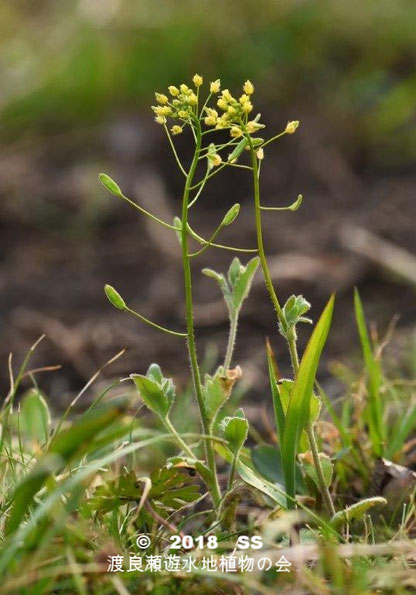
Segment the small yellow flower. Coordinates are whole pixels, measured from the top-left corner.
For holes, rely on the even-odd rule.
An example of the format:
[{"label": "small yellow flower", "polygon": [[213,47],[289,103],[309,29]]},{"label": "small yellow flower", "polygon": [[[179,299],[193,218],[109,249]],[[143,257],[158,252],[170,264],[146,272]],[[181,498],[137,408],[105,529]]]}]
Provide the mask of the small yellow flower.
[{"label": "small yellow flower", "polygon": [[250,80],[246,80],[246,81],[244,84],[243,89],[246,94],[249,95],[253,94],[254,90],[254,87]]},{"label": "small yellow flower", "polygon": [[226,100],[222,98],[220,98],[217,102],[218,107],[223,110],[227,110],[228,109],[228,105]]},{"label": "small yellow flower", "polygon": [[208,158],[215,167],[219,166],[222,162],[222,159],[220,155],[216,153],[214,154],[210,154],[209,153]]},{"label": "small yellow flower", "polygon": [[178,125],[174,125],[171,129],[172,134],[175,135],[181,134],[183,131],[182,127]]},{"label": "small yellow flower", "polygon": [[168,98],[165,94],[157,93],[156,91],[155,95],[157,102],[163,105],[164,104],[168,103]]},{"label": "small yellow flower", "polygon": [[226,100],[225,101],[229,102],[233,100],[233,98],[229,90],[228,89],[224,89],[222,92],[222,98]]},{"label": "small yellow flower", "polygon": [[249,101],[249,96],[247,94],[243,94],[239,99],[239,102],[242,106],[245,102]]},{"label": "small yellow flower", "polygon": [[187,99],[188,103],[193,106],[198,104],[198,99],[195,93],[192,92]]},{"label": "small yellow flower", "polygon": [[217,124],[217,118],[212,116],[208,116],[204,118],[204,121],[207,126],[213,126]]},{"label": "small yellow flower", "polygon": [[229,106],[227,110],[227,114],[232,117],[232,116],[236,115],[237,111],[233,106]]},{"label": "small yellow flower", "polygon": [[163,115],[163,106],[157,105],[159,106],[151,106],[151,108],[157,116],[158,115]]},{"label": "small yellow flower", "polygon": [[168,89],[171,95],[175,97],[178,96],[180,91],[179,90],[176,86],[171,85],[171,86],[168,87]]},{"label": "small yellow flower", "polygon": [[172,114],[172,109],[170,106],[164,105],[160,107],[159,115],[168,116]]},{"label": "small yellow flower", "polygon": [[221,84],[220,79],[218,79],[210,83],[210,92],[213,93],[217,93],[221,90],[220,89]]},{"label": "small yellow flower", "polygon": [[227,121],[222,118],[218,118],[216,126],[216,129],[224,129],[229,127]]},{"label": "small yellow flower", "polygon": [[210,116],[214,118],[216,118],[218,117],[218,113],[215,109],[209,108],[205,108],[206,111],[208,116]]},{"label": "small yellow flower", "polygon": [[195,74],[192,80],[196,87],[200,87],[203,83],[203,79],[199,74]]},{"label": "small yellow flower", "polygon": [[159,124],[165,124],[166,122],[166,118],[164,116],[158,115],[155,117],[155,121]]},{"label": "small yellow flower", "polygon": [[242,106],[242,111],[246,114],[250,113],[252,111],[253,107],[252,103],[249,101],[245,101]]},{"label": "small yellow flower", "polygon": [[246,126],[246,129],[249,134],[251,134],[255,132],[261,128],[261,127],[258,123],[253,120],[254,121],[249,121]]},{"label": "small yellow flower", "polygon": [[188,112],[184,110],[180,110],[178,113],[179,118],[186,119],[187,119],[189,114],[188,113]]},{"label": "small yellow flower", "polygon": [[189,91],[189,87],[185,84],[181,84],[180,87],[180,91],[184,94],[188,94],[190,90]]},{"label": "small yellow flower", "polygon": [[299,125],[299,121],[289,121],[286,126],[285,131],[288,134],[293,134],[297,129]]},{"label": "small yellow flower", "polygon": [[233,126],[230,131],[230,133],[231,137],[236,138],[237,138],[241,137],[243,133],[242,132],[241,128],[237,127],[238,126]]},{"label": "small yellow flower", "polygon": [[259,148],[256,153],[258,160],[263,160],[264,158],[264,152],[263,148]]}]

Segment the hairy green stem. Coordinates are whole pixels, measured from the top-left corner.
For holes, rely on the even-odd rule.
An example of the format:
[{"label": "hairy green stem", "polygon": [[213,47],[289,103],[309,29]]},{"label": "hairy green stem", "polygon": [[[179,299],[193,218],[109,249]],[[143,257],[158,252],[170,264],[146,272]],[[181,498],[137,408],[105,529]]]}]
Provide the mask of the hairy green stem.
[{"label": "hairy green stem", "polygon": [[238,313],[236,313],[230,317],[230,328],[227,347],[226,354],[223,366],[224,368],[224,375],[230,369],[232,358],[236,340],[237,327],[238,321]]},{"label": "hairy green stem", "polygon": [[[194,331],[193,310],[192,279],[188,241],[188,206],[191,187],[198,163],[198,156],[201,145],[201,130],[199,121],[196,118],[196,148],[186,181],[183,194],[182,205],[182,228],[181,232],[182,258],[184,280],[186,312],[187,340],[193,383],[199,409],[202,427],[204,434],[210,434],[209,421],[205,405],[197,356],[195,337]],[[221,494],[218,482],[215,460],[215,453],[211,439],[205,439],[205,448],[207,463],[212,475],[212,484],[210,489],[214,505],[217,506],[221,499]]]},{"label": "hairy green stem", "polygon": [[185,453],[193,459],[197,458],[192,451],[186,444],[180,436],[169,419],[170,418],[164,418],[163,422],[168,432],[170,432],[175,438],[177,442]]},{"label": "hairy green stem", "polygon": [[[288,333],[287,324],[275,291],[273,285],[264,250],[262,231],[262,217],[260,199],[259,176],[258,163],[253,143],[249,134],[245,134],[249,145],[253,171],[254,200],[255,210],[255,215],[258,251],[266,285],[283,331],[285,331],[295,378],[299,369],[299,361],[296,343],[296,336],[294,332]],[[325,482],[322,466],[320,460],[312,423],[308,422],[306,427],[306,431],[318,479],[327,508],[331,515],[335,515],[335,510],[329,490]]]}]

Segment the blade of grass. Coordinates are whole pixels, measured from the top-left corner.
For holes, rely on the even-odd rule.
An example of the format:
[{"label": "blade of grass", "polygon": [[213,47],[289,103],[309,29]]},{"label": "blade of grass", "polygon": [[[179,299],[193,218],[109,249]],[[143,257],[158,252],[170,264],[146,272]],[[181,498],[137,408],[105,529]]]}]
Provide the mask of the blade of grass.
[{"label": "blade of grass", "polygon": [[282,462],[285,479],[285,485],[288,496],[288,507],[293,507],[293,500],[295,496],[295,467],[297,446],[302,431],[309,420],[310,412],[310,402],[312,395],[315,378],[321,354],[327,338],[332,318],[334,303],[334,297],[332,295],[311,335],[300,364],[293,387],[287,412],[282,444]]},{"label": "blade of grass", "polygon": [[281,445],[283,436],[285,423],[285,415],[279,392],[278,383],[279,376],[276,362],[271,345],[268,339],[266,341],[266,348],[270,385],[274,410],[276,427],[278,435],[279,443]]},{"label": "blade of grass", "polygon": [[354,302],[356,321],[362,350],[366,369],[368,376],[368,419],[369,429],[373,452],[377,456],[383,456],[384,429],[382,420],[383,416],[383,405],[380,396],[380,389],[382,378],[380,363],[375,357],[371,346],[365,319],[363,307],[357,288],[354,289]]}]

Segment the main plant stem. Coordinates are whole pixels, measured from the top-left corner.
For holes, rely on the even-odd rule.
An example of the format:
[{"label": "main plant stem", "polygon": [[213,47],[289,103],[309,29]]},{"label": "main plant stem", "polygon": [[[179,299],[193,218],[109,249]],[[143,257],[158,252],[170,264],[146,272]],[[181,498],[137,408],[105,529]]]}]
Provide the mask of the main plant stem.
[{"label": "main plant stem", "polygon": [[[251,137],[247,133],[246,137],[249,145],[252,164],[253,177],[254,197],[255,217],[258,251],[266,286],[274,307],[282,329],[286,334],[294,376],[295,378],[299,369],[299,361],[296,342],[296,337],[293,332],[288,333],[287,324],[273,285],[264,249],[262,230],[262,224],[260,198],[258,163]],[[320,460],[312,423],[309,420],[305,428],[315,467],[318,479],[322,492],[324,500],[329,512],[332,516],[336,513],[329,490],[325,482],[322,466]]]},{"label": "main plant stem", "polygon": [[[204,435],[210,435],[210,426],[203,395],[200,372],[198,363],[195,339],[193,315],[192,279],[188,241],[188,208],[190,191],[198,163],[198,158],[201,145],[201,131],[199,121],[196,121],[196,146],[194,155],[185,183],[182,202],[182,228],[181,233],[182,255],[182,259],[185,293],[186,312],[187,342],[194,388],[199,410]],[[215,458],[215,454],[212,442],[209,438],[205,438],[205,449],[207,465],[212,475],[212,479],[210,489],[214,505],[217,506],[221,500],[221,496],[216,469]]]}]

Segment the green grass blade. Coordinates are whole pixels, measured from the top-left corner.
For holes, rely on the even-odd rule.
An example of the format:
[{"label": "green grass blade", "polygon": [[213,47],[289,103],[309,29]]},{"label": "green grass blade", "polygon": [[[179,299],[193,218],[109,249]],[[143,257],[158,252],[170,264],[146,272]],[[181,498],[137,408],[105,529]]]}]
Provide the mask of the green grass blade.
[{"label": "green grass blade", "polygon": [[14,532],[18,527],[32,503],[34,496],[41,488],[49,477],[61,469],[76,455],[84,451],[97,435],[123,414],[124,410],[119,407],[108,407],[102,412],[87,416],[76,422],[69,428],[60,432],[52,441],[46,454],[40,458],[29,474],[24,477],[16,488],[12,497],[12,507],[5,528],[6,535]]},{"label": "green grass blade", "polygon": [[416,425],[416,405],[410,409],[410,410],[401,421],[397,430],[392,437],[392,439],[387,448],[386,453],[386,458],[390,459],[403,448],[403,445],[408,437],[410,436]]},{"label": "green grass blade", "polygon": [[270,385],[274,409],[276,428],[280,445],[282,443],[285,421],[285,414],[279,393],[278,382],[278,371],[273,351],[268,338],[266,341],[266,348]]},{"label": "green grass blade", "polygon": [[384,432],[382,419],[383,417],[383,411],[382,402],[380,396],[380,388],[382,380],[381,368],[379,362],[375,359],[368,334],[363,307],[358,291],[355,287],[354,296],[354,303],[357,326],[361,344],[365,365],[368,376],[368,395],[369,399],[368,406],[368,422],[373,451],[376,456],[382,456],[383,452]]},{"label": "green grass blade", "polygon": [[321,354],[327,338],[332,318],[334,303],[334,297],[332,295],[313,331],[302,358],[292,391],[286,417],[282,446],[282,462],[285,478],[286,490],[289,496],[288,506],[294,507],[292,503],[295,496],[295,467],[297,446],[302,431],[309,420],[310,412],[310,403],[317,370]]}]

